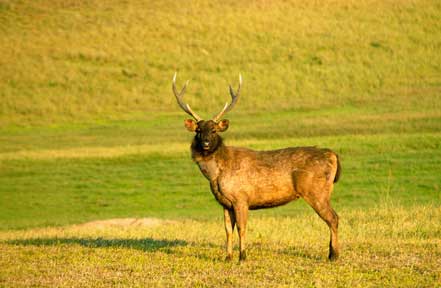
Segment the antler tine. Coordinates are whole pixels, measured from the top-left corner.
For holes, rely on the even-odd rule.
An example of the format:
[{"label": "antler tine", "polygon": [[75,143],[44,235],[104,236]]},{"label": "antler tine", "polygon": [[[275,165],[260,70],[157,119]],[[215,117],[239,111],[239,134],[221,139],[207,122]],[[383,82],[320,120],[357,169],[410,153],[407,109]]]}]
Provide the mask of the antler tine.
[{"label": "antler tine", "polygon": [[190,107],[190,106],[182,101],[183,96],[185,93],[186,88],[189,82],[187,79],[186,83],[179,93],[176,87],[176,80],[177,72],[175,72],[172,83],[172,88],[175,96],[179,105],[184,111],[190,115],[198,122],[202,120],[202,118],[195,113]]},{"label": "antler tine", "polygon": [[235,93],[231,85],[229,85],[229,89],[232,100],[230,104],[227,102],[221,112],[214,117],[213,120],[213,121],[217,122],[222,118],[224,114],[228,112],[233,108],[236,103],[238,99],[240,94],[240,90],[242,85],[242,77],[240,73],[239,76],[239,84],[238,88]]}]

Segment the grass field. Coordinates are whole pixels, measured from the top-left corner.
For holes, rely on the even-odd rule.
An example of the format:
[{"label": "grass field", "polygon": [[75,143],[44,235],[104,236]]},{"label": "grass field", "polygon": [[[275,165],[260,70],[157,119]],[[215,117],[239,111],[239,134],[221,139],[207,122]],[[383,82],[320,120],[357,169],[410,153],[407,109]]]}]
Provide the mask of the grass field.
[{"label": "grass field", "polygon": [[[93,1],[16,1],[0,0],[0,286],[89,286],[176,286],[423,287],[441,287],[441,229],[439,223],[441,212],[441,5],[438,1],[255,1],[141,1],[131,0]],[[228,84],[237,85],[238,73],[243,74],[244,84],[240,101],[228,115],[231,127],[224,135],[227,144],[262,149],[312,145],[331,148],[341,156],[343,176],[335,187],[332,202],[341,219],[342,259],[332,264],[326,261],[328,234],[326,226],[302,200],[274,209],[251,212],[249,228],[249,260],[242,264],[224,262],[222,210],[209,191],[208,185],[190,158],[189,147],[192,136],[182,127],[186,114],[179,109],[171,92],[171,78],[176,70],[179,86],[191,79],[185,99],[201,116],[209,117],[219,111],[228,99]]]},{"label": "grass field", "polygon": [[[224,233],[221,223],[185,220],[162,222],[144,219],[131,224],[127,220],[97,223],[61,228],[51,228],[1,233],[0,256],[1,273],[0,282],[9,286],[103,287],[116,286],[143,287],[169,287],[174,286],[197,287],[265,287],[269,286],[302,287],[435,287],[441,285],[441,230],[439,224],[441,209],[431,206],[416,206],[410,209],[383,206],[376,209],[348,209],[341,211],[342,220],[341,227],[343,258],[334,264],[326,260],[327,252],[328,229],[316,215],[284,217],[266,217],[250,219],[249,256],[245,263],[225,262],[222,244]],[[234,256],[238,257],[237,247]]]}]

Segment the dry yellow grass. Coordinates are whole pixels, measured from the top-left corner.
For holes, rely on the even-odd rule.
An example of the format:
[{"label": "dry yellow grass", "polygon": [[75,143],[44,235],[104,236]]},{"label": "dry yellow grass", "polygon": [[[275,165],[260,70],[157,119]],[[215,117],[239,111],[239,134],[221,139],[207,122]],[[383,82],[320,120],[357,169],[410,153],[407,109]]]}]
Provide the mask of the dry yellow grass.
[{"label": "dry yellow grass", "polygon": [[185,220],[169,222],[151,219],[143,221],[144,225],[131,225],[136,219],[129,219],[57,228],[45,228],[29,230],[0,232],[0,284],[6,286],[108,287],[113,286],[140,287],[190,287],[275,287],[429,287],[441,286],[441,230],[439,223],[441,209],[431,206],[420,206],[407,209],[381,204],[377,209],[340,211],[342,256],[338,262],[332,264],[326,260],[328,233],[326,225],[312,212],[294,217],[258,217],[256,213],[252,214],[249,226],[249,260],[243,264],[223,262],[224,229],[221,220],[204,222]]},{"label": "dry yellow grass", "polygon": [[19,1],[1,0],[0,5],[0,118],[0,126],[79,121],[98,119],[133,119],[144,113],[168,112],[176,110],[170,91],[170,82],[174,71],[179,70],[179,80],[192,79],[187,98],[195,109],[213,111],[219,109],[227,96],[227,83],[235,80],[239,71],[244,74],[246,95],[252,95],[252,101],[242,101],[240,110],[249,112],[254,110],[277,112],[283,110],[311,109],[352,106],[362,110],[366,107],[380,107],[385,110],[424,110],[440,111],[440,64],[439,41],[441,34],[439,15],[441,10],[438,1],[429,0],[385,1],[267,1],[185,1],[87,1]]}]

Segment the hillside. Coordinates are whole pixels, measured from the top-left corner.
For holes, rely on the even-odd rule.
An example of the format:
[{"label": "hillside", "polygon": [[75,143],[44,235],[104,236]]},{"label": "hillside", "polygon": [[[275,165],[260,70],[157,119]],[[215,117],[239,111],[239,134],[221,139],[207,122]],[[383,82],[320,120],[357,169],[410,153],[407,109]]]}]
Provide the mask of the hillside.
[{"label": "hillside", "polygon": [[209,117],[218,111],[228,98],[227,84],[236,83],[239,72],[243,74],[245,86],[240,104],[233,113],[277,113],[285,111],[295,115],[300,111],[313,112],[329,109],[357,114],[367,111],[380,115],[387,113],[406,113],[439,117],[441,86],[441,56],[439,52],[441,43],[440,1],[313,1],[309,4],[302,1],[117,1],[50,0],[28,1],[13,1],[1,0],[0,8],[0,127],[109,120],[149,120],[152,115],[174,115],[179,112],[170,91],[170,84],[173,73],[179,71],[178,82],[183,84],[185,80],[191,79],[186,100],[205,117]]}]

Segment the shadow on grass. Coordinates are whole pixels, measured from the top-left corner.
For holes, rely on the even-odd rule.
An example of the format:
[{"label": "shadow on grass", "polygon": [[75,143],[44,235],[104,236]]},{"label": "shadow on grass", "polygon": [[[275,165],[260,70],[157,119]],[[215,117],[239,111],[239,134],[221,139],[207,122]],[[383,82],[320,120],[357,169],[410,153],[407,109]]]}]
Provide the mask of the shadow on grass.
[{"label": "shadow on grass", "polygon": [[[170,248],[182,246],[188,246],[199,247],[191,256],[205,260],[213,261],[213,257],[211,249],[223,249],[223,246],[211,243],[204,244],[189,242],[178,239],[173,240],[148,238],[138,239],[115,239],[93,238],[77,238],[71,237],[69,238],[38,238],[22,239],[0,242],[11,245],[26,246],[47,246],[70,245],[78,245],[89,248],[107,248],[105,247],[135,249],[147,252],[159,251],[169,254],[179,253],[178,251],[174,251]],[[250,244],[251,254],[256,254],[255,257],[267,249],[266,254],[278,254],[318,261],[323,261],[325,258],[306,251],[304,247],[298,248],[293,247],[277,249],[268,249],[263,247],[259,244]],[[225,254],[220,257],[215,259],[223,262]],[[238,247],[236,244],[233,251],[238,252]]]},{"label": "shadow on grass", "polygon": [[250,244],[250,248],[257,251],[265,251],[265,253],[272,254],[276,257],[276,254],[289,256],[295,258],[303,258],[308,260],[319,261],[327,260],[327,258],[323,258],[323,256],[316,254],[314,249],[302,246],[295,246],[275,248],[272,247],[268,248],[263,245],[259,243],[253,243],[255,244]]},{"label": "shadow on grass", "polygon": [[322,256],[311,253],[303,248],[296,249],[292,248],[287,248],[289,249],[284,249],[277,251],[280,254],[288,255],[289,256],[302,258],[310,260],[319,261],[327,260],[327,258],[322,257]]},{"label": "shadow on grass", "polygon": [[166,252],[172,252],[166,248],[169,248],[179,246],[188,246],[187,242],[179,239],[174,240],[158,239],[147,238],[141,239],[114,239],[92,238],[36,238],[32,239],[12,240],[6,242],[6,244],[28,246],[46,246],[69,245],[79,245],[90,248],[102,248],[111,247],[136,249],[144,251],[155,251],[160,249]]}]

